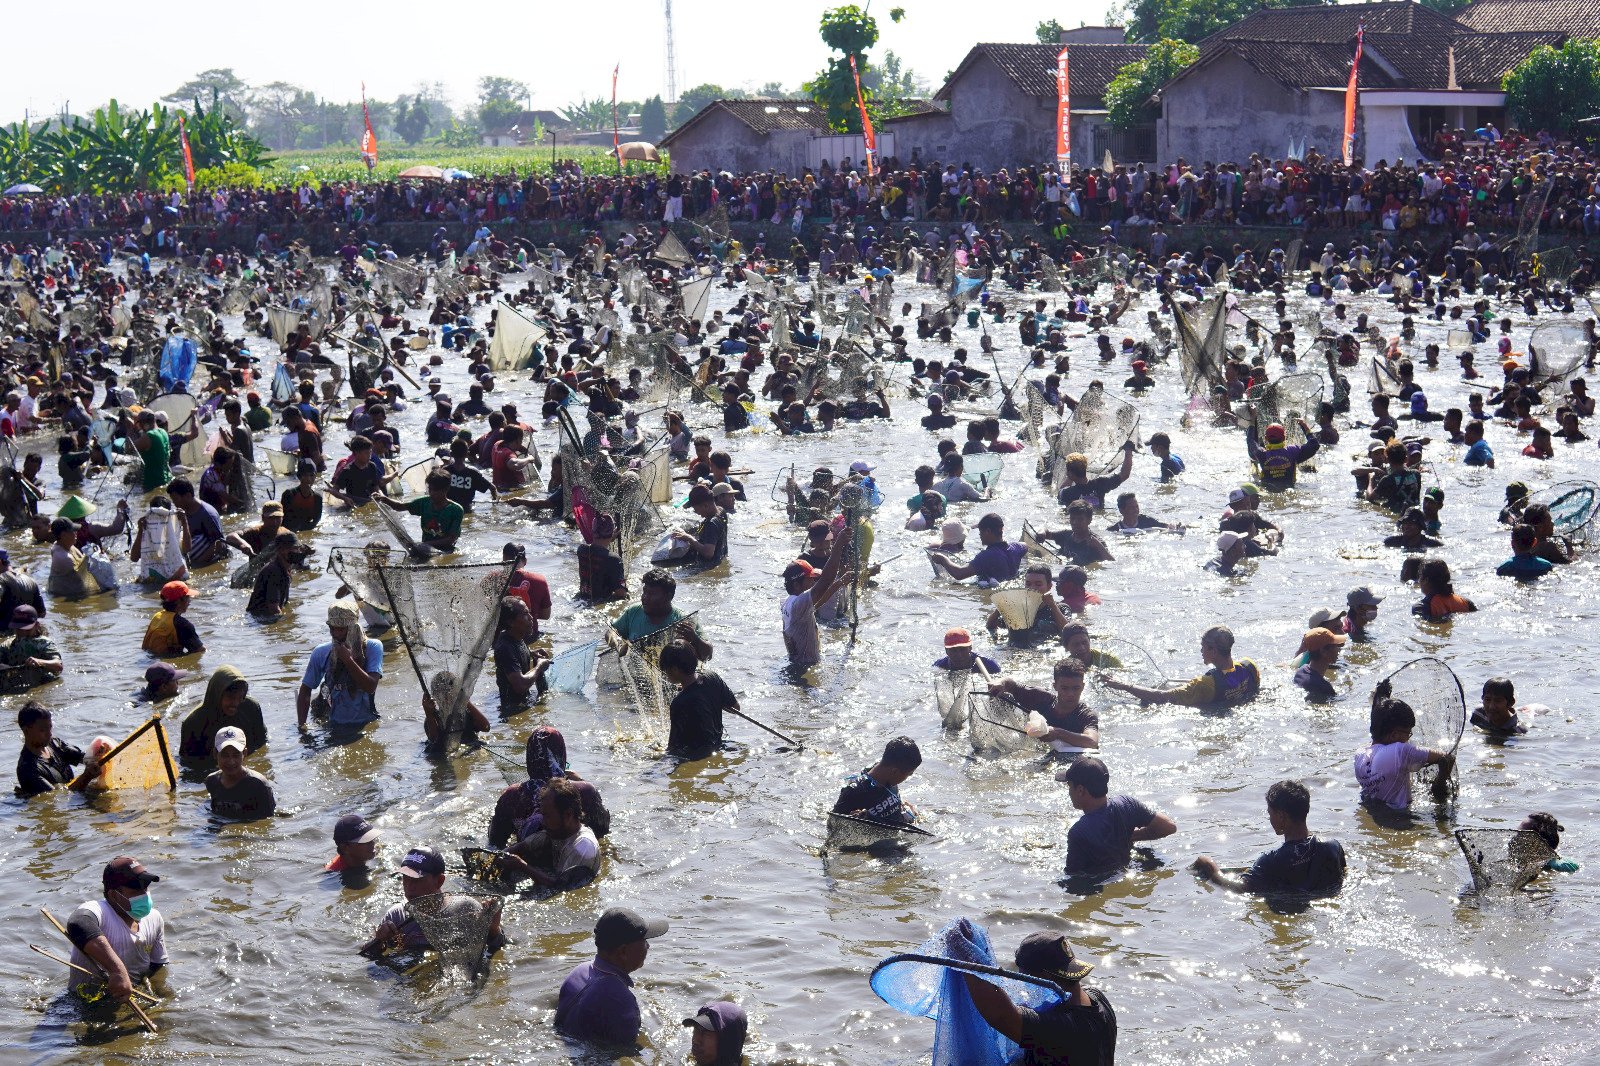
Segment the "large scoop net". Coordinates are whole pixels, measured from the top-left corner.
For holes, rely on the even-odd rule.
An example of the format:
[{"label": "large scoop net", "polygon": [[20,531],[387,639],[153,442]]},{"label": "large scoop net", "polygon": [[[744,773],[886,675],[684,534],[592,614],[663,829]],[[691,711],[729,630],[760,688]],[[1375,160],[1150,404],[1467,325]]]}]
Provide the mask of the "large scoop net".
[{"label": "large scoop net", "polygon": [[1003,990],[1013,1003],[1041,1012],[1066,998],[1057,984],[998,967],[986,930],[974,923],[960,918],[947,925],[915,952],[893,955],[878,965],[869,979],[873,990],[885,1003],[901,1013],[936,1020],[932,1066],[1004,1066],[1020,1055],[1021,1048],[985,1022],[970,998],[964,975],[969,973]]},{"label": "large scoop net", "polygon": [[1536,385],[1551,384],[1564,381],[1581,366],[1588,354],[1589,347],[1582,324],[1568,322],[1542,325],[1534,330],[1528,342],[1529,374],[1532,383]]},{"label": "large scoop net", "polygon": [[101,757],[101,773],[91,784],[96,789],[145,790],[155,788],[176,789],[177,776],[166,734],[159,718],[151,717]]},{"label": "large scoop net", "polygon": [[1549,508],[1555,533],[1573,542],[1587,542],[1600,497],[1600,486],[1587,482],[1566,482],[1537,491],[1530,496],[1528,504],[1544,504]]},{"label": "large scoop net", "polygon": [[1084,392],[1070,418],[1063,423],[1052,448],[1052,492],[1059,492],[1066,481],[1066,457],[1076,452],[1087,457],[1087,474],[1092,477],[1107,474],[1119,465],[1124,445],[1137,436],[1139,417],[1137,409],[1124,401],[1107,396],[1103,389],[1092,387]]},{"label": "large scoop net", "polygon": [[991,597],[991,604],[1000,614],[1007,628],[1014,631],[1026,630],[1032,627],[1042,606],[1043,598],[1041,594],[1027,589],[1007,589],[994,592]]},{"label": "large scoop net", "polygon": [[423,931],[431,948],[437,953],[446,967],[476,977],[484,966],[488,937],[502,905],[501,897],[493,894],[480,895],[454,891],[446,893],[437,893],[409,900],[406,905],[406,913]]},{"label": "large scoop net", "polygon": [[968,721],[972,689],[972,674],[970,670],[945,669],[936,672],[933,678],[933,685],[936,704],[944,729],[958,729]]},{"label": "large scoop net", "polygon": [[1463,828],[1455,831],[1455,838],[1466,859],[1476,891],[1482,894],[1511,894],[1521,891],[1556,854],[1538,833],[1532,831],[1478,828]]},{"label": "large scoop net", "polygon": [[1174,325],[1182,347],[1180,365],[1185,386],[1191,396],[1207,395],[1211,387],[1223,382],[1224,376],[1226,319],[1228,310],[1225,300],[1219,295],[1191,309],[1174,307]]},{"label": "large scoop net", "polygon": [[1323,378],[1314,372],[1287,376],[1251,389],[1246,398],[1254,407],[1256,426],[1261,427],[1274,423],[1282,424],[1285,431],[1285,442],[1290,445],[1306,444],[1307,437],[1299,425],[1301,418],[1311,422],[1315,417],[1323,396]]},{"label": "large scoop net", "polygon": [[393,614],[389,607],[389,599],[379,575],[379,567],[402,567],[408,562],[406,552],[384,547],[361,548],[335,548],[330,552],[329,567],[351,591],[370,624],[376,621],[386,628],[393,625]]},{"label": "large scoop net", "polygon": [[467,718],[466,708],[494,637],[501,599],[508,588],[515,561],[444,566],[376,566],[379,584],[418,676],[435,702],[447,737],[458,737]]},{"label": "large scoop net", "polygon": [[908,847],[918,842],[932,839],[934,835],[926,830],[913,825],[896,825],[856,816],[834,812],[829,814],[826,846],[829,851],[858,851]]},{"label": "large scoop net", "polygon": [[659,668],[659,653],[673,637],[675,623],[630,641],[627,654],[607,656],[603,679],[610,688],[620,686],[631,709],[640,715],[641,723],[647,737],[657,745],[664,745],[668,734],[671,694]]},{"label": "large scoop net", "polygon": [[997,694],[989,692],[975,693],[970,696],[968,721],[970,741],[975,752],[982,755],[1003,756],[1037,747],[1037,742],[1026,734],[1027,713],[1014,703]]},{"label": "large scoop net", "polygon": [[546,671],[545,678],[551,688],[559,692],[571,694],[581,694],[594,672],[599,646],[598,642],[591,641],[570,648],[555,656]]},{"label": "large scoop net", "polygon": [[[1454,753],[1464,731],[1467,715],[1464,693],[1459,679],[1446,663],[1436,658],[1426,657],[1409,662],[1380,681],[1374,692],[1374,701],[1383,696],[1402,701],[1410,707],[1417,721],[1411,742],[1420,747],[1439,752]],[[1437,766],[1429,765],[1418,770],[1415,777],[1423,783],[1432,783],[1437,774]]]}]

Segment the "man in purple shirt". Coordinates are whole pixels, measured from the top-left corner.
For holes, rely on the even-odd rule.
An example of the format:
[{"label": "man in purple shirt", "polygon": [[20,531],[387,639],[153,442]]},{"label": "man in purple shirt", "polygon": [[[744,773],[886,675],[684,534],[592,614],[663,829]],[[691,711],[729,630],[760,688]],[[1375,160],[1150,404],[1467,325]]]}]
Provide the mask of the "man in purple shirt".
[{"label": "man in purple shirt", "polygon": [[669,925],[664,919],[648,922],[629,908],[611,908],[604,912],[593,927],[597,958],[576,967],[565,979],[559,992],[555,1021],[556,1028],[569,1036],[602,1046],[633,1048],[637,1042],[642,1020],[629,975],[642,967],[649,952],[649,940],[664,935]]},{"label": "man in purple shirt", "polygon": [[962,580],[969,577],[976,577],[983,581],[998,583],[1016,579],[1027,548],[1019,543],[1007,543],[1004,538],[1004,518],[993,512],[986,514],[979,520],[978,527],[982,548],[967,565],[954,563],[946,554],[930,549],[929,554],[953,580]]}]

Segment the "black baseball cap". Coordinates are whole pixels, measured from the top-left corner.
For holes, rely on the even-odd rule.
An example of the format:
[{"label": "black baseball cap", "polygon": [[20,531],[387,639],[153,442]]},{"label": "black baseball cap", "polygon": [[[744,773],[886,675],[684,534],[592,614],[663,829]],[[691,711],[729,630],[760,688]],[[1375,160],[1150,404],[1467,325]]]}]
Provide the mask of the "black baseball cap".
[{"label": "black baseball cap", "polygon": [[403,876],[412,877],[438,876],[444,874],[446,870],[444,857],[437,849],[424,846],[418,846],[410,849],[400,865],[400,872]]},{"label": "black baseball cap", "polygon": [[109,862],[103,870],[102,881],[104,888],[132,888],[143,892],[153,883],[159,881],[160,877],[149,872],[134,858],[127,856],[118,856]]},{"label": "black baseball cap", "polygon": [[357,814],[348,814],[338,819],[333,830],[333,840],[336,845],[370,843],[378,838],[379,832],[365,818]]},{"label": "black baseball cap", "polygon": [[1040,932],[1024,937],[1015,954],[1015,966],[1026,974],[1060,982],[1073,983],[1080,981],[1092,971],[1093,965],[1076,959],[1070,945],[1061,935],[1053,933]]},{"label": "black baseball cap", "polygon": [[647,921],[636,912],[626,908],[610,908],[601,915],[594,926],[594,937],[597,949],[604,951],[624,946],[638,941],[656,938],[666,933],[669,927],[665,920]]}]

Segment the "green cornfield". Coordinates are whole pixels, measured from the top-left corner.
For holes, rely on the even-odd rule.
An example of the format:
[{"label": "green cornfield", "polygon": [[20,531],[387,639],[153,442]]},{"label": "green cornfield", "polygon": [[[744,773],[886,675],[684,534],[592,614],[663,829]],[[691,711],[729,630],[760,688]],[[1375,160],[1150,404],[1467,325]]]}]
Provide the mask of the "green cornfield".
[{"label": "green cornfield", "polygon": [[[388,181],[412,166],[427,164],[447,170],[460,169],[480,178],[495,175],[548,173],[552,167],[550,146],[494,148],[476,147],[457,148],[423,144],[414,146],[379,144],[379,161],[370,178]],[[271,188],[295,186],[306,180],[317,186],[325,182],[366,181],[370,177],[355,147],[274,153],[259,170],[261,185]],[[608,147],[557,145],[555,153],[559,162],[577,161],[587,173],[614,171],[616,165]],[[629,162],[624,167],[633,174],[657,169],[657,165]]]}]

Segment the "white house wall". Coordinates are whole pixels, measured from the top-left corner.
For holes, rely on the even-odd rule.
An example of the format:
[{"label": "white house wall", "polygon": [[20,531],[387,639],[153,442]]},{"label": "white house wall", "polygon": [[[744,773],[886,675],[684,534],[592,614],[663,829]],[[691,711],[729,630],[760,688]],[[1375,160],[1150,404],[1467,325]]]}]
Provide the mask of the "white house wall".
[{"label": "white house wall", "polygon": [[1291,139],[1328,154],[1337,149],[1343,130],[1343,99],[1335,93],[1298,92],[1266,78],[1237,57],[1229,55],[1193,73],[1162,92],[1162,115],[1157,127],[1158,152],[1162,163],[1182,159],[1191,164],[1246,160],[1254,152],[1269,158],[1282,158]]}]

